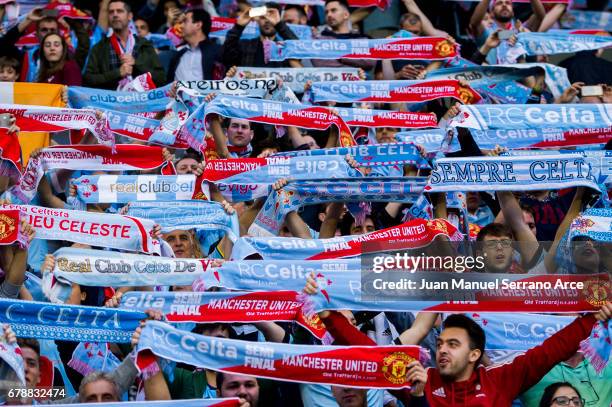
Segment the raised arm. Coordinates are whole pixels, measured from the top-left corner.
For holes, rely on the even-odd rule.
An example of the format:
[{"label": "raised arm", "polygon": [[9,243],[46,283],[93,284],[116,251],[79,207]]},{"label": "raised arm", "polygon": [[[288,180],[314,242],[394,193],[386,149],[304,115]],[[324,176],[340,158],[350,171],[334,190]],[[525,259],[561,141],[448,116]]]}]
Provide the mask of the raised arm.
[{"label": "raised arm", "polygon": [[542,21],[537,31],[540,32],[544,32],[549,30],[561,17],[565,12],[567,5],[563,4],[555,4],[546,15]]},{"label": "raised arm", "polygon": [[409,12],[418,15],[421,21],[423,33],[427,36],[447,36],[448,34],[444,31],[436,29],[427,16],[423,13],[414,0],[403,0],[404,4]]},{"label": "raised arm", "polygon": [[525,25],[529,30],[534,31],[538,31],[539,27],[546,16],[546,11],[541,1],[542,0],[530,0],[533,13],[525,23]]},{"label": "raised arm", "polygon": [[556,233],[554,241],[545,259],[545,265],[548,273],[555,273],[558,267],[555,257],[560,243],[565,233],[569,228],[575,217],[579,215],[583,205],[583,200],[585,193],[585,187],[578,187],[575,193],[572,203],[566,214]]},{"label": "raised arm", "polygon": [[505,222],[512,230],[515,238],[518,242],[518,246],[523,264],[529,264],[538,250],[538,243],[537,239],[528,226],[523,220],[523,213],[518,201],[512,192],[506,191],[498,191],[497,195],[504,218]]},{"label": "raised arm", "polygon": [[490,0],[481,0],[474,10],[474,11],[470,19],[469,25],[468,27],[471,34],[475,37],[479,37],[482,33],[483,29],[482,22],[486,14],[490,4]]},{"label": "raised arm", "polygon": [[438,313],[426,312],[419,312],[416,317],[416,318],[411,327],[403,332],[400,336],[401,345],[418,345],[427,335],[433,327],[438,317]]}]

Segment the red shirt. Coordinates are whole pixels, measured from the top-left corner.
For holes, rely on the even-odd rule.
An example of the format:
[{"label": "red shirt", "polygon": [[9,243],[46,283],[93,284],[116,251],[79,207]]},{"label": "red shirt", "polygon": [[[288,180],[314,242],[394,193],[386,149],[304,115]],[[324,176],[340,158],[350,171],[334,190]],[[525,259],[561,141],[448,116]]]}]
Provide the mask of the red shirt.
[{"label": "red shirt", "polygon": [[[516,357],[512,362],[488,367],[479,366],[468,380],[460,382],[445,381],[440,375],[437,368],[427,368],[428,380],[425,389],[427,400],[432,407],[468,406],[473,407],[509,407],[517,396],[539,382],[544,375],[557,364],[569,358],[578,350],[580,342],[588,337],[596,320],[592,313],[576,320],[546,340],[542,344],[531,349],[524,354]],[[342,314],[332,311],[329,317],[323,319],[324,325],[339,345],[376,345],[373,341],[354,327]],[[397,397],[404,400],[409,399],[409,391],[391,392]]]},{"label": "red shirt", "polygon": [[82,77],[80,68],[76,62],[72,60],[67,60],[64,65],[63,69],[53,74],[44,81],[48,83],[65,85],[70,86],[82,86]]}]

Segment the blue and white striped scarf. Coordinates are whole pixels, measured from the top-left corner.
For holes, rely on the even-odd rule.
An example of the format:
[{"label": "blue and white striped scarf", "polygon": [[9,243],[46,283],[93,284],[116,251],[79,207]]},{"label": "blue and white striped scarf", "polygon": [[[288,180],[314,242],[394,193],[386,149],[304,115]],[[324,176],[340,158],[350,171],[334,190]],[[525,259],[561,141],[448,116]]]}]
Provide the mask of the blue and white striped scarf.
[{"label": "blue and white striped scarf", "polygon": [[564,129],[606,127],[612,126],[612,104],[573,104],[551,105],[486,105],[461,105],[459,114],[450,121],[449,126],[454,127],[465,127],[478,130],[505,129],[554,128]]},{"label": "blue and white striped scarf", "polygon": [[191,174],[183,175],[93,175],[83,176],[73,180],[72,184],[76,186],[78,199],[85,203],[124,203],[136,201],[180,201],[196,199],[195,195],[200,187],[197,183],[195,175]]},{"label": "blue and white striped scarf", "polygon": [[172,83],[163,87],[143,92],[121,91],[117,91],[102,89],[73,86],[68,87],[68,102],[70,107],[79,108],[92,107],[97,109],[114,110],[133,114],[145,112],[157,112],[165,110],[167,105],[173,100],[169,97],[169,93]]},{"label": "blue and white striped scarf", "polygon": [[137,255],[100,250],[82,249],[68,247],[60,249],[54,253],[56,260],[55,266],[52,272],[43,274],[43,290],[48,299],[54,302],[65,302],[70,294],[72,283],[76,283],[83,286],[121,287],[154,286],[190,285],[199,277],[205,274],[208,267],[209,261],[198,259],[181,259],[162,257]]},{"label": "blue and white striped scarf", "polygon": [[139,312],[120,310],[112,308],[68,305],[62,305],[20,300],[0,299],[0,322],[10,324],[17,337],[26,337],[40,339],[53,339],[78,342],[85,341],[99,341],[121,343],[129,343],[133,332],[139,325],[141,320],[146,318],[146,314]]},{"label": "blue and white striped scarf", "polygon": [[498,55],[498,59],[503,63],[514,64],[520,56],[525,55],[529,56],[540,55],[552,55],[590,50],[596,50],[612,46],[612,38],[607,36],[546,32],[541,33],[529,32],[522,32],[517,34],[517,44],[513,47],[508,47],[507,52],[503,55]]},{"label": "blue and white striped scarf", "polygon": [[295,151],[281,152],[273,155],[272,157],[291,157],[314,156],[342,156],[351,155],[360,166],[383,166],[405,164],[428,166],[428,164],[420,154],[414,143],[389,143],[387,144],[361,145],[353,147],[345,147]]},{"label": "blue and white striped scarf", "polygon": [[[278,191],[272,192],[268,197],[263,207],[249,230],[250,234],[254,236],[272,236],[277,235],[287,214],[298,209],[302,206],[333,202],[398,202],[411,203],[416,201],[425,186],[425,178],[366,178],[358,180],[350,179],[336,179],[332,181],[308,181],[292,182]],[[354,214],[357,219],[360,215]]]},{"label": "blue and white striped scarf", "polygon": [[194,229],[204,253],[209,253],[213,245],[217,243],[223,236],[227,236],[232,242],[236,241],[240,234],[238,217],[236,213],[229,215],[219,203],[211,201],[186,201],[178,202],[174,201],[166,202],[160,201],[158,202],[132,202],[128,209],[128,215],[151,220],[160,225],[163,233],[167,233],[177,230],[187,230]]},{"label": "blue and white striped scarf", "polygon": [[574,10],[568,10],[561,19],[561,23],[564,28],[579,29],[600,29],[603,31],[612,31],[612,13],[608,12],[589,11],[572,9]]},{"label": "blue and white striped scarf", "polygon": [[427,192],[468,191],[504,191],[556,189],[578,186],[584,186],[600,191],[600,187],[587,160],[581,154],[564,154],[560,155],[532,156],[516,157],[512,156],[498,157],[445,158],[436,160],[425,190]]},{"label": "blue and white striped scarf", "polygon": [[280,157],[271,157],[263,159],[248,159],[214,160],[207,162],[203,176],[203,180],[215,183],[225,198],[233,202],[242,201],[268,196],[270,188],[275,182],[282,178],[287,178],[293,180],[307,180],[320,179],[324,180],[342,178],[360,177],[361,173],[348,165],[344,156],[328,156]]}]

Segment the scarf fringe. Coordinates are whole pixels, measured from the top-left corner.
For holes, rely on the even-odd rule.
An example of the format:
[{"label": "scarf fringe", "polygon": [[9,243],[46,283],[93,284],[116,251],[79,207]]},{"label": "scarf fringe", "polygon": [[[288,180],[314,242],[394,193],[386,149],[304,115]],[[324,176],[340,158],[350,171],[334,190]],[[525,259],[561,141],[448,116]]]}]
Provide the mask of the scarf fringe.
[{"label": "scarf fringe", "polygon": [[72,359],[66,364],[84,376],[86,376],[91,373],[95,371],[90,365],[85,362],[81,360],[73,359]]}]

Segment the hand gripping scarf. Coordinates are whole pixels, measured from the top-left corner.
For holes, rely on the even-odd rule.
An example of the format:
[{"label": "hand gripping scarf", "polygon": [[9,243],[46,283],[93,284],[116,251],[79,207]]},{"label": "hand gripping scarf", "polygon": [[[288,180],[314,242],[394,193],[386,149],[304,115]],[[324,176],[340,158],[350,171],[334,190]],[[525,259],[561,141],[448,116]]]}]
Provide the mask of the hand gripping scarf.
[{"label": "hand gripping scarf", "polygon": [[10,104],[0,104],[0,114],[7,113],[14,115],[16,119],[16,125],[23,131],[46,132],[52,132],[70,129],[80,130],[85,129],[89,130],[95,136],[99,143],[108,147],[113,147],[115,142],[114,136],[110,130],[105,116],[98,117],[95,111],[90,109],[75,109],[41,106],[37,106]]},{"label": "hand gripping scarf", "polygon": [[[224,42],[228,32],[233,28],[236,23],[236,18],[218,17],[213,16],[211,19],[211,28],[209,36],[210,38],[214,38],[222,43]],[[312,31],[311,27],[307,25],[291,24],[286,24],[298,38],[298,39],[307,40],[312,38]],[[243,30],[240,38],[244,40],[252,39],[261,37],[258,23],[255,21],[251,21]]]},{"label": "hand gripping scarf", "polygon": [[26,383],[25,374],[25,366],[21,349],[17,343],[12,344],[5,341],[0,342],[0,377],[2,384],[17,387],[25,387]]},{"label": "hand gripping scarf", "polygon": [[[414,128],[437,127],[437,119],[434,113],[380,110],[353,108],[336,107],[335,109],[347,125],[370,128],[386,127],[403,128]],[[343,147],[353,146],[352,144],[346,143],[342,143]]]},{"label": "hand gripping scarf", "polygon": [[249,233],[254,236],[274,236],[278,234],[285,217],[289,212],[294,211],[303,206],[332,202],[393,202],[414,203],[422,192],[425,185],[425,178],[410,179],[406,178],[365,178],[360,180],[346,179],[336,179],[332,181],[302,181],[292,182],[278,191],[273,191],[268,197],[257,217],[249,229]]},{"label": "hand gripping scarf", "polygon": [[224,117],[239,118],[258,123],[286,126],[294,126],[311,129],[323,130],[335,125],[339,130],[341,146],[355,145],[350,129],[340,116],[336,115],[326,108],[314,106],[293,104],[248,98],[243,98],[224,95],[220,95],[209,103],[200,105],[191,115],[182,130],[182,135],[192,148],[201,149],[205,133],[206,116],[210,113],[215,113]]},{"label": "hand gripping scarf", "polygon": [[84,244],[159,255],[162,251],[166,252],[167,248],[162,250],[160,241],[152,237],[152,230],[155,225],[153,221],[124,215],[61,209],[53,209],[36,206],[22,205],[1,205],[1,209],[20,210],[24,217],[36,232],[36,238],[46,240],[62,240]]},{"label": "hand gripping scarf", "polygon": [[270,188],[275,182],[282,178],[289,178],[293,180],[302,180],[348,178],[362,176],[359,171],[350,167],[346,161],[345,157],[335,156],[307,156],[305,157],[278,157],[211,160],[207,162],[202,178],[206,181],[215,183],[223,195],[232,202],[245,201],[261,197],[268,196]]},{"label": "hand gripping scarf", "polygon": [[28,246],[27,237],[22,233],[20,221],[21,214],[19,209],[5,209],[0,207],[0,245],[11,245],[16,243],[23,248]]},{"label": "hand gripping scarf", "polygon": [[370,81],[348,82],[344,81],[312,83],[311,90],[315,102],[331,101],[344,103],[365,102],[377,102],[394,103],[398,102],[415,103],[420,103],[441,98],[453,98],[464,103],[476,103],[481,100],[481,96],[469,86],[465,87],[461,86],[458,80],[450,79],[439,79],[434,80],[414,80]]},{"label": "hand gripping scarf", "polygon": [[83,176],[71,181],[77,188],[77,196],[80,201],[86,203],[126,203],[134,201],[181,201],[206,198],[201,189],[201,182],[196,181],[196,176],[192,174],[182,175],[99,175]]},{"label": "hand gripping scarf", "polygon": [[411,143],[390,143],[386,144],[362,145],[351,147],[330,148],[311,150],[300,150],[276,153],[271,157],[292,157],[315,156],[342,156],[351,155],[360,166],[382,166],[406,164],[428,166],[428,164],[421,155],[415,144]]},{"label": "hand gripping scarf", "polygon": [[457,48],[446,39],[441,37],[417,37],[411,38],[363,39],[334,39],[312,40],[288,40],[280,42],[264,41],[264,51],[266,61],[283,61],[289,59],[393,59],[418,60],[441,60],[455,57],[458,53]]},{"label": "hand gripping scarf", "polygon": [[64,302],[70,294],[71,284],[76,283],[83,286],[119,287],[126,286],[132,287],[161,285],[166,286],[177,285],[181,286],[190,285],[205,273],[209,265],[209,261],[194,259],[180,259],[139,255],[99,250],[68,248],[60,249],[54,253],[56,260],[55,266],[52,272],[43,274],[43,290],[50,300]]},{"label": "hand gripping scarf", "polygon": [[129,343],[133,332],[139,325],[141,320],[147,318],[145,313],[120,310],[111,308],[53,304],[21,300],[0,299],[0,322],[10,324],[18,337],[26,337],[40,339],[49,339],[81,342],[82,341],[99,341],[121,343]]},{"label": "hand gripping scarf", "polygon": [[296,300],[297,291],[243,292],[137,292],[131,291],[121,297],[121,309],[145,311],[152,308],[162,312],[167,322],[174,323],[182,322],[205,323],[219,322],[230,323],[252,323],[266,321],[295,321],[314,335],[319,339],[323,338],[326,331],[318,318],[306,319],[301,310],[302,304]]},{"label": "hand gripping scarf", "polygon": [[[451,241],[463,240],[463,235],[452,224],[443,219],[426,220],[422,219],[414,219],[414,220],[395,226],[358,236],[343,236],[327,239],[308,239],[277,237],[241,237],[234,246],[232,253],[232,259],[243,259],[255,254],[259,255],[264,259],[281,259],[285,260],[298,259],[311,260],[334,259],[354,257],[371,252],[375,252],[385,245],[389,245],[398,250],[418,248],[428,245],[436,236],[441,235],[447,236]],[[368,245],[362,245],[365,241]]]},{"label": "hand gripping scarf", "polygon": [[[221,286],[229,289],[251,291],[265,291],[280,289],[300,292],[305,284],[305,277],[313,272],[320,290],[316,295],[301,295],[298,299],[305,303],[304,314],[326,310],[401,311],[472,312],[553,312],[568,313],[594,311],[601,305],[601,297],[595,297],[592,293],[592,287],[601,287],[603,295],[610,295],[609,278],[608,274],[572,275],[540,275],[484,273],[480,272],[416,271],[428,268],[427,258],[416,256],[408,257],[406,264],[395,266],[395,256],[390,258],[392,266],[387,268],[386,254],[382,253],[362,260],[332,260],[322,271],[312,272],[318,266],[309,260],[261,261],[224,262],[217,273],[205,276],[204,286]],[[437,256],[442,263],[453,263],[451,256]],[[213,277],[218,277],[219,282],[214,282]]]},{"label": "hand gripping scarf", "polygon": [[134,91],[115,91],[102,89],[73,86],[68,86],[68,97],[69,105],[74,108],[79,109],[88,107],[92,108],[119,111],[126,113],[134,114],[146,112],[155,112],[164,111],[171,100],[169,93],[172,83],[163,87],[142,92]]},{"label": "hand gripping scarf", "polygon": [[421,349],[417,346],[327,346],[272,343],[261,344],[245,341],[209,337],[181,331],[161,322],[149,321],[143,329],[137,349],[138,353],[136,363],[140,370],[146,372],[155,360],[154,355],[178,362],[182,362],[208,369],[213,369],[227,373],[251,375],[270,379],[306,383],[329,384],[368,388],[395,388],[410,387],[403,369],[401,373],[391,368],[396,364],[403,367],[409,362],[420,359]]},{"label": "hand gripping scarf", "polygon": [[174,201],[166,202],[158,201],[156,202],[133,202],[129,204],[128,215],[151,220],[160,225],[163,233],[167,233],[177,230],[187,230],[194,229],[204,253],[210,253],[212,248],[226,235],[233,243],[237,240],[240,234],[238,217],[236,213],[229,215],[219,203],[211,201]]},{"label": "hand gripping scarf", "polygon": [[188,116],[174,109],[178,103],[172,103],[172,109],[167,110],[163,118],[158,120],[122,112],[106,110],[110,128],[115,134],[151,144],[170,147],[180,149],[187,149],[189,146],[178,138],[179,128]]},{"label": "hand gripping scarf", "polygon": [[[19,184],[8,189],[7,193],[11,198],[11,202],[28,204],[34,197],[39,183],[46,171],[53,169],[119,171],[130,170],[149,170],[164,166],[169,163],[163,159],[161,147],[136,145],[117,145],[114,154],[109,148],[98,145],[69,145],[44,148],[37,157],[31,157]],[[174,171],[173,167],[169,165],[168,170]]]},{"label": "hand gripping scarf", "polygon": [[447,136],[447,132],[445,130],[437,128],[438,129],[405,131],[396,133],[395,137],[398,142],[412,143],[423,146],[428,153],[440,151]]}]

